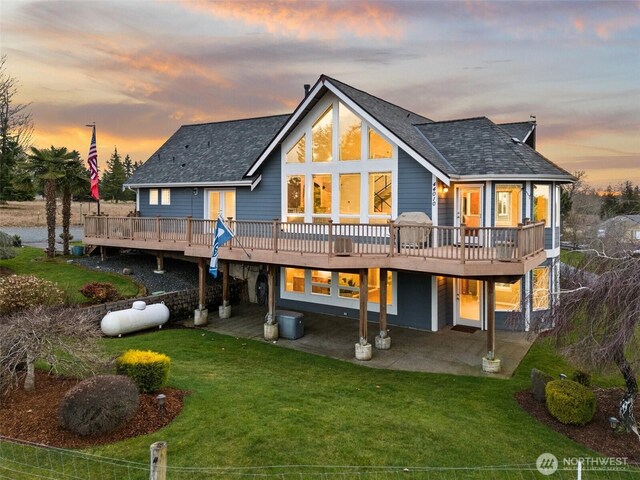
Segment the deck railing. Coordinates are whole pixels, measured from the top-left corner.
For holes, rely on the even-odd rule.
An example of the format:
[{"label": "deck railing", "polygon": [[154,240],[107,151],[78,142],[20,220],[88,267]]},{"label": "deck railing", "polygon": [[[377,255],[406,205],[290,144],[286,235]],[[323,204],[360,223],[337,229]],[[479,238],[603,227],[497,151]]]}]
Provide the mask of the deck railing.
[{"label": "deck railing", "polygon": [[[236,236],[224,247],[279,252],[295,252],[303,254],[337,256],[403,256],[455,260],[462,262],[487,261],[519,261],[544,250],[544,222],[521,224],[516,227],[420,226],[399,225],[393,222],[377,224],[292,223],[277,221],[243,221],[229,220],[229,226]],[[215,220],[184,218],[85,216],[84,237],[164,243],[165,242],[182,243],[191,246],[212,246]]]}]

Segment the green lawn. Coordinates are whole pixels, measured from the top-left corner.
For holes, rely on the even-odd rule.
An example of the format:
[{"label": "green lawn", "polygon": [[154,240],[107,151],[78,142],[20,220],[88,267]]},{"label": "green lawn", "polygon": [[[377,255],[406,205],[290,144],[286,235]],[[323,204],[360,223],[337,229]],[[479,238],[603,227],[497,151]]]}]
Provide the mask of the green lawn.
[{"label": "green lawn", "polygon": [[88,300],[78,291],[86,284],[92,282],[109,282],[125,297],[131,297],[136,295],[141,291],[141,287],[130,279],[117,274],[96,271],[87,269],[79,265],[66,263],[67,257],[57,257],[48,260],[41,249],[30,247],[17,248],[17,254],[15,258],[8,260],[0,260],[0,267],[10,268],[15,274],[24,275],[32,275],[55,283],[67,293],[71,303],[84,303]]},{"label": "green lawn", "polygon": [[[192,329],[171,329],[103,341],[107,351],[114,355],[130,348],[150,349],[168,354],[172,359],[171,386],[193,392],[186,398],[184,411],[168,426],[156,433],[92,449],[91,454],[143,463],[148,462],[149,445],[156,441],[167,441],[170,468],[255,467],[281,465],[314,465],[422,467],[427,466],[446,467],[533,464],[542,452],[553,452],[558,458],[596,455],[590,451],[537,422],[519,407],[513,397],[514,393],[528,386],[530,369],[535,366],[556,375],[573,371],[544,343],[535,344],[511,380],[381,370],[286,349],[265,342],[240,339]],[[471,475],[458,471],[438,474],[413,473],[402,478],[543,478],[535,472],[494,472]],[[238,474],[172,470],[169,477],[173,479],[244,478]],[[144,478],[142,472],[112,473],[106,465],[108,478]],[[284,475],[280,478],[373,478],[373,473],[364,475],[328,477]],[[274,468],[258,471],[273,474],[280,471],[291,472],[296,468]],[[393,473],[375,478],[396,478],[403,473]],[[600,473],[587,478],[609,478]],[[633,478],[616,472],[616,478]],[[619,379],[611,378],[608,383],[620,383]]]},{"label": "green lawn", "polygon": [[561,249],[560,254],[560,261],[570,266],[579,267],[583,266],[585,259],[585,253],[580,251],[574,251]]}]

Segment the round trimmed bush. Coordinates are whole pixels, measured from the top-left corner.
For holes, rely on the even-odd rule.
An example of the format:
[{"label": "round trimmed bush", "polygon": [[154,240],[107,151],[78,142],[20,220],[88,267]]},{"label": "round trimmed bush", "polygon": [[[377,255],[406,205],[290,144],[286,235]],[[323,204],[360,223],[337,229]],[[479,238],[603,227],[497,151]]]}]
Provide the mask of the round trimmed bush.
[{"label": "round trimmed bush", "polygon": [[126,375],[132,379],[138,387],[139,391],[143,393],[151,393],[163,387],[166,383],[169,375],[170,365],[170,359],[167,355],[151,351],[133,350],[128,350],[116,359],[116,370],[118,374]]},{"label": "round trimmed bush", "polygon": [[6,277],[0,278],[0,314],[7,314],[18,311],[32,308],[38,305],[59,305],[63,303],[65,296],[64,292],[53,283],[43,279],[30,275],[11,275]]},{"label": "round trimmed bush", "polygon": [[592,420],[596,410],[596,400],[593,392],[579,383],[569,380],[555,380],[548,383],[545,388],[546,398],[546,405],[550,414],[559,421],[564,424],[583,425]]},{"label": "round trimmed bush", "polygon": [[138,407],[139,395],[137,387],[130,378],[118,375],[104,375],[92,377],[81,382],[67,392],[60,404],[58,414],[59,424],[64,428],[83,436],[99,436],[110,432],[123,425],[132,418]]}]

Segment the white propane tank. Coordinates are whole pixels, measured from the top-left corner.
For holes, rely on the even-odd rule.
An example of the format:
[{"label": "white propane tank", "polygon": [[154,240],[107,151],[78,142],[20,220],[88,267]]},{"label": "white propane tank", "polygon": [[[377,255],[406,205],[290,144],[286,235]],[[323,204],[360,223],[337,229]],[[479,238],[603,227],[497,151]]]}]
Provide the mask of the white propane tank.
[{"label": "white propane tank", "polygon": [[131,309],[108,312],[103,318],[101,322],[101,329],[104,334],[108,336],[118,336],[128,333],[155,327],[160,327],[168,321],[169,317],[169,309],[163,303],[147,305],[142,301],[135,301]]}]

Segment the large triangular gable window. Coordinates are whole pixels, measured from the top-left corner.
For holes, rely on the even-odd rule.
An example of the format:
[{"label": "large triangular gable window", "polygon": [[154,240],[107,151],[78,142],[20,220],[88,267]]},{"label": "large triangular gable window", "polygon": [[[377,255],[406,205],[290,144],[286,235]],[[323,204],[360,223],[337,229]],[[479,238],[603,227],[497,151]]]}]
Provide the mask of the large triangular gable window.
[{"label": "large triangular gable window", "polygon": [[333,154],[332,156],[333,121],[332,117],[333,113],[333,108],[332,106],[328,108],[314,124],[312,128],[312,162],[328,162],[332,161]]}]

